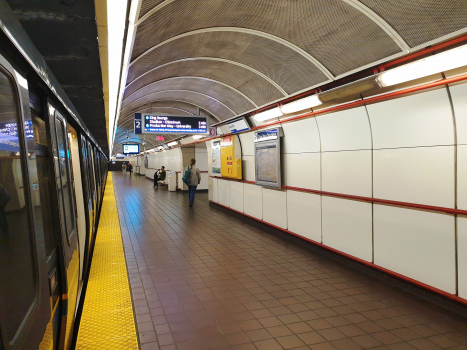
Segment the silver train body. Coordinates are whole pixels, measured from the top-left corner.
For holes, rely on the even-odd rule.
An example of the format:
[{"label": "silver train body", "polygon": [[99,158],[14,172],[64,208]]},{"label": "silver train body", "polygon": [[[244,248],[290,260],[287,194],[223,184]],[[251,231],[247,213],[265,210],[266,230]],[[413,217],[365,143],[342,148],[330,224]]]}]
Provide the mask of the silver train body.
[{"label": "silver train body", "polygon": [[0,349],[39,349],[43,350],[70,349],[72,345],[77,314],[85,281],[89,272],[92,252],[107,173],[107,159],[87,129],[72,104],[21,26],[4,1],[0,0]]}]

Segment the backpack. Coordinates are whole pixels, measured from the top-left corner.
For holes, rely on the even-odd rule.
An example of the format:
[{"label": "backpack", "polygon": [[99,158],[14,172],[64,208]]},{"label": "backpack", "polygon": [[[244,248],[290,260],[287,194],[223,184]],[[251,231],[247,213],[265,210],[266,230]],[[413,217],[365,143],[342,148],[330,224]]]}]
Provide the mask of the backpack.
[{"label": "backpack", "polygon": [[182,181],[187,185],[191,184],[190,183],[191,177],[191,171],[189,166],[185,171],[184,176],[183,175]]}]

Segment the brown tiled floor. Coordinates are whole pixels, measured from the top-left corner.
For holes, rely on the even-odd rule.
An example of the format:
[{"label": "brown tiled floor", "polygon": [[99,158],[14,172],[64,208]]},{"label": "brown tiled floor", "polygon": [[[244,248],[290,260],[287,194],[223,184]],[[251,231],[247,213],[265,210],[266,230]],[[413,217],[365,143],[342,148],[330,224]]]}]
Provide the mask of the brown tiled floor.
[{"label": "brown tiled floor", "polygon": [[115,188],[141,346],[143,350],[154,349],[177,350],[222,349],[343,349],[347,350],[367,348],[382,349],[467,349],[467,320],[444,311],[424,301],[283,239],[215,206],[209,206],[206,193],[197,193],[194,208],[189,208],[187,194],[168,192],[166,186],[154,191],[151,181],[139,176],[124,177],[119,173],[114,173]]}]

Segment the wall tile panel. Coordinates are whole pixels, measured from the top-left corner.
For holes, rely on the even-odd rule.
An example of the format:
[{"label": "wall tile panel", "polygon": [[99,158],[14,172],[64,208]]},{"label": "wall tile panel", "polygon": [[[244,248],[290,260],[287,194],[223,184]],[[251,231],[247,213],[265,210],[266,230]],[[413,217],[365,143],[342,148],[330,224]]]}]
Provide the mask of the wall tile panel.
[{"label": "wall tile panel", "polygon": [[320,181],[321,174],[320,167],[320,153],[303,153],[299,154],[283,154],[283,167],[285,167],[285,178],[282,183],[288,186],[319,190],[321,186]]},{"label": "wall tile panel", "polygon": [[262,193],[262,187],[251,184],[244,183],[244,213],[251,216],[261,220],[263,219],[263,209],[262,202],[263,204]]},{"label": "wall tile panel", "polygon": [[287,230],[287,201],[286,203],[287,192],[285,191],[263,188],[262,192],[263,194],[263,220],[269,223]]},{"label": "wall tile panel", "polygon": [[323,244],[366,261],[372,262],[372,204],[368,203],[323,196],[322,199],[322,230]]},{"label": "wall tile panel", "polygon": [[455,293],[455,240],[454,217],[450,215],[388,206],[374,205],[374,254],[375,264],[404,275],[408,277],[450,293]]},{"label": "wall tile panel", "polygon": [[230,206],[230,188],[229,181],[225,180],[218,179],[218,203],[228,207]]},{"label": "wall tile panel", "polygon": [[458,144],[462,144],[467,145],[467,82],[460,85],[450,86],[450,90],[451,96],[453,102],[454,112],[456,120],[457,132],[457,140]]},{"label": "wall tile panel", "polygon": [[233,209],[243,213],[244,211],[244,201],[243,194],[244,196],[243,190],[244,184],[240,182],[233,181],[229,181],[230,185],[230,207]]},{"label": "wall tile panel", "polygon": [[331,192],[370,197],[372,196],[372,171],[371,150],[361,150],[359,151],[328,152],[322,153],[322,190]]},{"label": "wall tile panel", "polygon": [[461,145],[457,147],[457,173],[458,171],[457,178],[457,205],[458,209],[467,210],[467,145]]},{"label": "wall tile panel", "polygon": [[317,124],[315,118],[306,119],[282,124],[284,134],[283,143],[282,153],[297,153],[316,152],[320,152],[320,139]]},{"label": "wall tile panel", "polygon": [[458,217],[457,219],[458,235],[457,233],[458,240],[457,244],[458,260],[458,284],[459,296],[467,300],[467,217]]},{"label": "wall tile panel", "polygon": [[254,132],[247,132],[249,133],[244,133],[239,135],[240,141],[241,141],[242,155],[254,156]]},{"label": "wall tile panel", "polygon": [[382,102],[371,104],[367,106],[370,118],[373,137],[373,143],[374,149],[387,148],[409,147],[443,145],[451,145],[454,143],[453,120],[451,108],[445,88]]},{"label": "wall tile panel", "polygon": [[440,147],[430,147],[374,150],[374,197],[383,199],[454,208],[454,146],[442,146]]},{"label": "wall tile panel", "polygon": [[321,243],[321,196],[309,193],[287,190],[287,214],[288,230],[307,238],[315,241]]},{"label": "wall tile panel", "polygon": [[255,181],[255,160],[254,156],[243,156],[242,159],[242,167],[243,179],[249,181]]},{"label": "wall tile panel", "polygon": [[365,107],[355,108],[336,112],[317,117],[318,126],[321,137],[322,152],[335,151],[371,149],[371,135],[369,122]]}]

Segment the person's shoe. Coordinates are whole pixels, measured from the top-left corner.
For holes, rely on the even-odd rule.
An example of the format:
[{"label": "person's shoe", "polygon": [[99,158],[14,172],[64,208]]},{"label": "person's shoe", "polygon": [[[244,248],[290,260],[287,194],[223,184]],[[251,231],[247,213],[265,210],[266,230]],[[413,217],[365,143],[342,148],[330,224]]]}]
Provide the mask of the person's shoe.
[{"label": "person's shoe", "polygon": [[193,204],[191,203],[188,205],[191,207],[193,207]]}]

